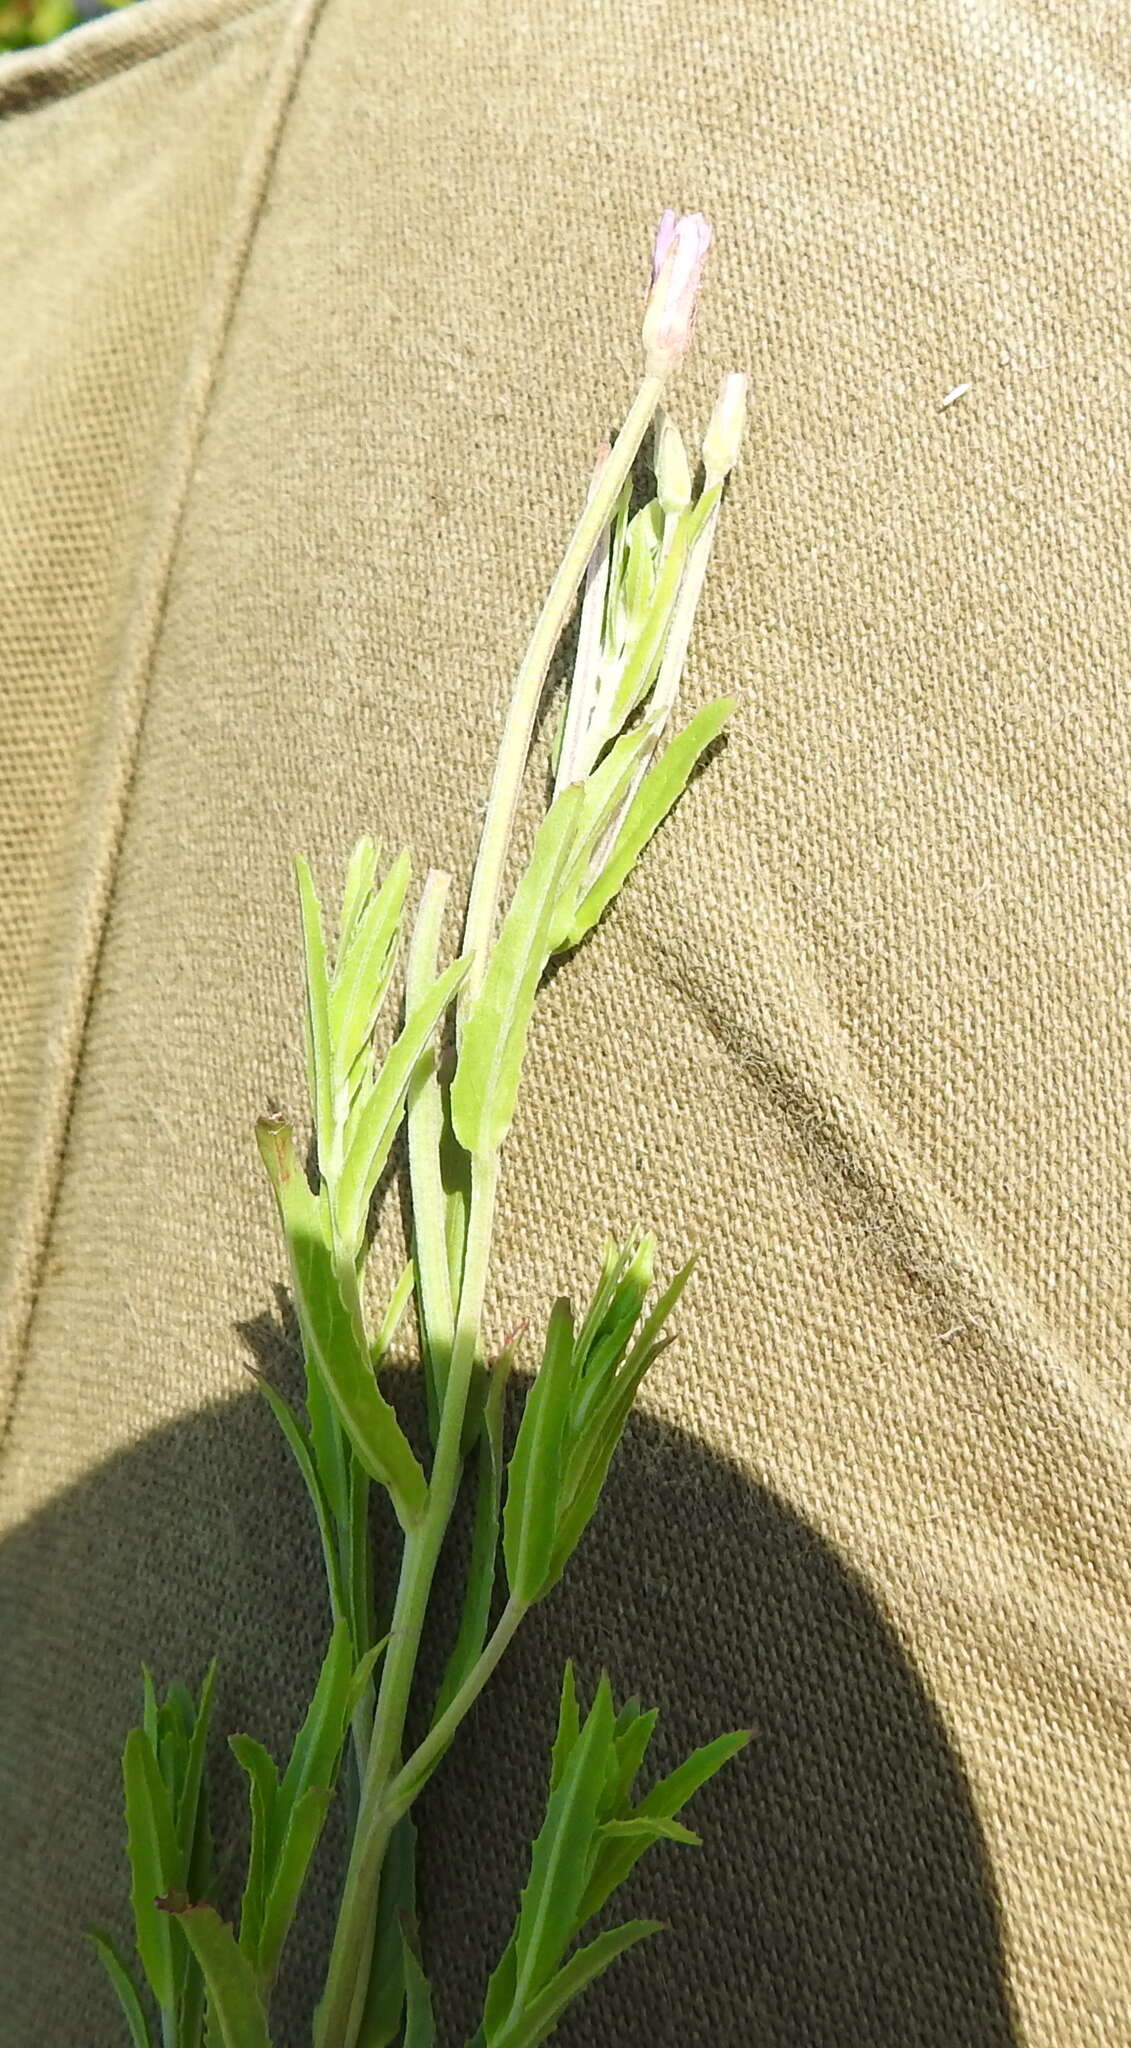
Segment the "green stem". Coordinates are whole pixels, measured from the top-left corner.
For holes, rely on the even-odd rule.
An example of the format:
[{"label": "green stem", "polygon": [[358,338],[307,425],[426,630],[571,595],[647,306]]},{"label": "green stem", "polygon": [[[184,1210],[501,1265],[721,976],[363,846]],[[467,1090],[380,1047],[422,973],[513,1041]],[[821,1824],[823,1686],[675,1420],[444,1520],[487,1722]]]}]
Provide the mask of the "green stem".
[{"label": "green stem", "polygon": [[324,1993],[316,2019],[316,2048],[354,2048],[368,1985],[381,1865],[395,1818],[389,1814],[385,1793],[399,1763],[406,1714],[433,1577],[459,1484],[463,1422],[477,1348],[489,1258],[498,1176],[498,1158],[493,1155],[472,1161],[472,1193],[463,1284],[427,1506],[423,1519],[406,1533],[391,1639],[385,1660],[361,1798]]},{"label": "green stem", "polygon": [[385,1803],[393,1824],[408,1809],[453,1737],[462,1721],[495,1670],[528,1610],[528,1604],[512,1598],[508,1602],[495,1629],[472,1669],[428,1734],[404,1764],[386,1791]]},{"label": "green stem", "polygon": [[607,461],[577,523],[519,669],[497,758],[469,898],[462,950],[473,953],[472,965],[457,997],[457,1023],[468,1016],[482,983],[490,947],[517,798],[542,688],[553,652],[598,537],[608,522],[663,391],[665,379],[651,375],[644,378]]}]

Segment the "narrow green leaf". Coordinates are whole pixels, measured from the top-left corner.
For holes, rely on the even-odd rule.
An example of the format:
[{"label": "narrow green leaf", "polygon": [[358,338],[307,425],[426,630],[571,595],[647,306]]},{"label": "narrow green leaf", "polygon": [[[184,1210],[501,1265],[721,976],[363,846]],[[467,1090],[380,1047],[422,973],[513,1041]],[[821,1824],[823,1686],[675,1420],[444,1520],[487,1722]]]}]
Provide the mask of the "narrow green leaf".
[{"label": "narrow green leaf", "polygon": [[415,1851],[416,1831],[410,1815],[404,1814],[395,1826],[381,1872],[373,1957],[364,2011],[356,2048],[387,2048],[398,2037],[405,2000],[405,1967],[401,1929],[403,1915],[415,1913]]},{"label": "narrow green leaf", "polygon": [[199,1854],[198,1836],[203,1814],[201,1795],[208,1732],[217,1672],[217,1662],[213,1658],[203,1682],[198,1706],[194,1709],[190,1698],[189,1705],[193,1715],[191,1736],[188,1745],[176,1824],[178,1841],[191,1893],[194,1850]]},{"label": "narrow green leaf", "polygon": [[563,1482],[555,1544],[545,1591],[555,1584],[595,1509],[614,1452],[624,1430],[637,1390],[644,1376],[671,1338],[658,1337],[697,1262],[693,1256],[673,1277],[644,1322],[630,1352],[586,1420],[585,1428],[571,1449]]},{"label": "narrow green leaf", "polygon": [[346,1718],[347,1726],[367,1686],[372,1680],[376,1664],[387,1648],[392,1635],[388,1632],[380,1641],[372,1646],[359,1660],[350,1683],[346,1707]]},{"label": "narrow green leaf", "polygon": [[509,1587],[515,1598],[526,1601],[538,1598],[554,1547],[573,1362],[573,1324],[569,1301],[561,1296],[551,1312],[542,1364],[526,1399],[515,1448],[508,1468],[504,1528],[504,1551]]},{"label": "narrow green leaf", "polygon": [[449,1103],[458,1142],[471,1154],[489,1154],[501,1145],[513,1116],[525,1046],[537,988],[549,955],[549,936],[572,847],[584,786],[575,783],[558,794],[537,831],[529,865],[520,880],[489,959],[481,989],[466,1021]]},{"label": "narrow green leaf", "polygon": [[585,1350],[579,1344],[575,1346],[576,1396],[571,1408],[570,1427],[571,1446],[583,1434],[588,1422],[601,1403],[622,1362],[651,1284],[655,1239],[645,1235],[633,1252],[619,1281],[601,1323]]},{"label": "narrow green leaf", "polygon": [[688,546],[689,550],[695,543],[721,499],[722,493],[722,484],[718,484],[704,490],[687,516],[689,520],[688,533]]},{"label": "narrow green leaf", "polygon": [[629,1948],[663,1930],[663,1922],[635,1920],[602,1934],[573,1955],[539,1995],[528,2002],[516,2019],[497,2034],[488,2035],[485,2048],[538,2048],[552,2032],[569,2004]]},{"label": "narrow green leaf", "polygon": [[[320,1198],[313,1196],[295,1152],[293,1130],[281,1116],[264,1116],[256,1121],[257,1146],[271,1181],[291,1259],[292,1283],[295,1279],[293,1241],[298,1236],[309,1236],[327,1245],[331,1228],[326,1190]],[[306,1382],[306,1404],[310,1422],[310,1446],[313,1463],[334,1522],[344,1524],[348,1518],[348,1455],[341,1424],[327,1388],[316,1369],[314,1333],[310,1321],[310,1305],[303,1303],[296,1290],[295,1307],[301,1333]],[[275,1409],[277,1418],[287,1434],[281,1411]]]},{"label": "narrow green leaf", "polygon": [[346,1589],[347,1615],[352,1656],[355,1662],[362,1645],[372,1642],[375,1626],[372,1548],[369,1527],[369,1511],[372,1482],[356,1456],[351,1456],[348,1485],[349,1512],[341,1550],[343,1577]]},{"label": "narrow green leaf", "polygon": [[325,939],[321,909],[307,862],[299,856],[295,862],[300,901],[306,968],[309,1079],[314,1110],[320,1172],[325,1175],[332,1144],[333,1121],[332,1102],[332,1067],[328,1004],[328,982]]},{"label": "narrow green leaf", "polygon": [[571,1456],[562,1488],[553,1551],[542,1588],[542,1597],[556,1585],[566,1564],[594,1513],[616,1449],[623,1435],[640,1383],[657,1356],[674,1340],[670,1337],[647,1348],[619,1371]]},{"label": "narrow green leaf", "polygon": [[575,1346],[578,1355],[583,1356],[593,1342],[615,1294],[616,1287],[629,1262],[631,1247],[619,1248],[610,1233],[606,1235],[602,1252],[602,1267],[600,1277],[585,1317],[577,1335]]},{"label": "narrow green leaf", "polygon": [[138,1954],[157,2002],[163,2009],[173,2009],[177,1990],[177,1973],[172,1931],[167,1917],[158,1910],[156,1899],[170,1890],[184,1888],[185,1868],[177,1842],[168,1794],[150,1743],[141,1727],[128,1733],[123,1756],[128,1849],[132,1878],[131,1892]]},{"label": "narrow green leaf", "polygon": [[375,1371],[379,1368],[391,1347],[402,1319],[414,1292],[415,1270],[413,1260],[409,1259],[405,1264],[393,1288],[380,1325],[370,1347],[370,1361]]},{"label": "narrow green leaf", "polygon": [[632,1787],[645,1755],[659,1718],[657,1709],[641,1712],[633,1701],[634,1712],[630,1720],[624,1708],[618,1719],[615,1741],[616,1769],[609,1791],[609,1804],[603,1811],[615,1817],[625,1814]]},{"label": "narrow green leaf", "polygon": [[239,1946],[251,1964],[258,1970],[264,1905],[269,1877],[269,1860],[278,1782],[276,1765],[264,1747],[245,1733],[229,1736],[229,1746],[248,1779],[250,1820],[250,1843],[248,1864],[241,1905]]},{"label": "narrow green leaf", "polygon": [[405,1107],[405,1101],[416,1064],[436,1024],[470,968],[470,955],[459,958],[433,983],[425,999],[408,1016],[376,1078],[374,1089],[360,1118],[343,1166],[338,1186],[338,1222],[343,1242],[355,1253],[363,1234],[369,1203],[387,1159]]},{"label": "narrow green leaf", "polygon": [[736,699],[724,697],[704,706],[670,742],[642,780],[610,854],[597,879],[577,907],[570,930],[561,940],[558,950],[577,945],[585,934],[594,926],[616,894],[655,831],[683,791],[700,756],[718,734],[735,706]]},{"label": "narrow green leaf", "polygon": [[587,894],[594,857],[607,836],[610,825],[623,804],[640,764],[655,745],[655,727],[646,720],[616,740],[598,766],[594,767],[581,784],[582,795],[572,853],[564,869],[558,899],[548,930],[547,947],[548,958],[563,949],[580,901]]},{"label": "narrow green leaf", "polygon": [[328,1012],[336,1089],[340,1090],[360,1054],[368,1044],[392,978],[405,899],[411,874],[411,859],[406,851],[396,859],[380,889],[360,915],[356,936],[346,958],[340,961],[330,990]]},{"label": "narrow green leaf", "polygon": [[273,1981],[315,1848],[319,1840],[332,1794],[326,1786],[308,1785],[295,1799],[289,1810],[285,1834],[272,1871],[264,1907],[258,1949],[258,1976],[268,1984]]},{"label": "narrow green leaf", "polygon": [[203,1972],[208,1993],[209,2039],[216,2038],[219,2048],[270,2048],[270,2038],[254,1970],[237,1945],[233,1932],[210,1905],[191,1905],[181,1909],[167,1909],[183,1931]]},{"label": "narrow green leaf", "polygon": [[403,2048],[435,2048],[437,2038],[433,2010],[431,1989],[416,1951],[415,1943],[406,1925],[407,1916],[402,1916],[401,1932],[406,1996],[406,2009]]},{"label": "narrow green leaf", "polygon": [[[348,1722],[349,1705],[355,1671],[355,1660],[348,1626],[341,1620],[334,1626],[307,1714],[295,1740],[289,1762],[281,1783],[276,1810],[279,1827],[289,1827],[292,1807],[309,1786],[333,1787]],[[276,1851],[282,1847],[277,1838],[274,1844]]]},{"label": "narrow green leaf", "polygon": [[139,1994],[130,1971],[117,1952],[109,1936],[101,1930],[87,1930],[87,1937],[92,1943],[104,1966],[119,2000],[130,2035],[131,2048],[153,2048],[149,2027]]},{"label": "narrow green leaf", "polygon": [[689,510],[678,519],[669,551],[658,574],[647,612],[622,674],[610,713],[612,730],[619,730],[650,691],[656,679],[676,604],[689,546],[693,514]]},{"label": "narrow green leaf", "polygon": [[630,626],[638,627],[643,624],[656,587],[656,562],[662,530],[658,523],[659,507],[654,500],[641,508],[630,520],[626,534],[627,557],[624,574],[623,596]]},{"label": "narrow green leaf", "polygon": [[[454,1335],[454,1313],[445,1235],[446,1205],[442,1166],[445,1118],[435,1041],[430,1039],[418,1060],[407,1095],[407,1133],[418,1316],[430,1436],[436,1442]],[[451,879],[432,870],[426,879],[415,916],[406,965],[406,1009],[414,1009],[436,973],[443,917]]]},{"label": "narrow green leaf", "polygon": [[[635,1809],[631,1818],[645,1822],[672,1821],[699,1789],[745,1746],[750,1736],[746,1730],[720,1736],[699,1749],[648,1793]],[[649,1836],[604,1840],[589,1878],[579,1910],[579,1925],[595,1915],[624,1880],[649,1846]]]},{"label": "narrow green leaf", "polygon": [[[326,1393],[364,1469],[391,1492],[399,1513],[414,1517],[422,1513],[428,1484],[393,1410],[380,1391],[367,1353],[342,1293],[341,1279],[323,1236],[317,1211],[304,1196],[310,1195],[300,1177],[293,1174],[275,1185],[289,1250],[296,1308],[310,1375]],[[340,1521],[348,1520],[348,1498],[341,1501]]]},{"label": "narrow green leaf", "polygon": [[624,575],[627,563],[626,534],[632,495],[632,480],[630,476],[626,481],[617,502],[610,543],[610,560],[603,635],[603,641],[608,654],[617,653],[623,641],[627,617],[623,594]]},{"label": "narrow green leaf", "polygon": [[746,1746],[750,1738],[750,1730],[739,1730],[721,1735],[693,1752],[687,1759],[654,1787],[639,1804],[636,1810],[641,1816],[670,1818],[678,1814],[694,1795],[730,1760]]},{"label": "narrow green leaf", "polygon": [[332,1509],[314,1463],[310,1440],[286,1400],[264,1377],[257,1375],[257,1382],[283,1434],[302,1477],[315,1512],[327,1577],[332,1614],[335,1621],[346,1613]]},{"label": "narrow green leaf", "polygon": [[143,1698],[143,1717],[142,1726],[147,1740],[155,1756],[159,1753],[158,1728],[158,1705],[152,1675],[146,1666],[142,1664]]},{"label": "narrow green leaf", "polygon": [[344,885],[338,927],[336,962],[339,973],[355,933],[358,917],[368,901],[373,888],[380,850],[371,837],[365,836],[358,841],[351,854]]},{"label": "narrow green leaf", "polygon": [[182,1943],[187,1961],[177,2012],[176,2048],[201,2048],[205,2016],[206,1989],[202,1971],[187,1943]]},{"label": "narrow green leaf", "polygon": [[517,1978],[517,1949],[516,1936],[513,1932],[489,1980],[485,1996],[483,2020],[469,2048],[487,2048],[487,2044],[493,2043],[513,2010]]},{"label": "narrow green leaf", "polygon": [[576,1692],[575,1676],[571,1659],[566,1661],[560,1699],[558,1722],[551,1762],[550,1791],[554,1792],[561,1782],[564,1772],[577,1741],[580,1730],[580,1720]]},{"label": "narrow green leaf", "polygon": [[159,1704],[157,1754],[160,1771],[168,1793],[171,1811],[176,1815],[188,1753],[188,1736],[185,1725],[184,1705],[187,1699],[190,1718],[192,1710],[191,1699],[183,1685],[175,1684],[169,1687],[165,1699]]},{"label": "narrow green leaf", "polygon": [[595,1832],[598,1840],[631,1840],[642,1839],[645,1847],[659,1839],[665,1839],[691,1846],[701,1846],[701,1838],[679,1822],[655,1817],[649,1818],[636,1814],[601,1823]]},{"label": "narrow green leaf", "polygon": [[516,1932],[517,1962],[516,2007],[521,2008],[544,1986],[573,1935],[582,1893],[615,1720],[608,1679],[603,1673],[592,1707],[571,1753],[557,1789],[550,1795],[545,1821],[533,1849],[529,1881],[523,1892]]},{"label": "narrow green leaf", "polygon": [[438,1720],[469,1675],[480,1654],[486,1639],[496,1574],[503,1463],[503,1412],[513,1350],[508,1346],[491,1371],[479,1438],[475,1521],[458,1637],[447,1663],[433,1712],[433,1721]]}]

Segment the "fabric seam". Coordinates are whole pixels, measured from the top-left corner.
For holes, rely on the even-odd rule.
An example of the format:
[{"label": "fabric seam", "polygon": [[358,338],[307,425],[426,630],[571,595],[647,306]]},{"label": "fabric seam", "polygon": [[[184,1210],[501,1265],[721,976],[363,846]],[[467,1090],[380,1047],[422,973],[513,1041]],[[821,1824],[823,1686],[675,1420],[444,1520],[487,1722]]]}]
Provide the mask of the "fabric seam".
[{"label": "fabric seam", "polygon": [[[133,55],[128,54],[130,37],[125,31],[136,29],[127,12],[101,18],[69,32],[66,38],[48,48],[14,55],[8,64],[0,61],[0,121],[27,119],[122,78],[132,78],[148,64],[172,56],[196,43],[215,38],[256,19],[275,5],[277,0],[252,0],[252,4],[217,6],[197,20],[187,20],[176,35],[170,30],[165,40],[137,37]],[[77,60],[88,53],[102,57],[103,68],[89,76],[80,75]],[[101,50],[73,46],[101,34],[103,38]],[[57,74],[57,89],[51,90],[53,66]]]},{"label": "fabric seam", "polygon": [[39,1121],[29,1141],[22,1210],[14,1225],[8,1301],[0,1334],[0,1389],[4,1394],[3,1435],[11,1433],[22,1389],[38,1291],[50,1243],[65,1164],[68,1135],[99,962],[111,909],[153,665],[161,634],[166,598],[198,455],[226,342],[288,113],[324,0],[299,0],[289,18],[253,120],[185,364],[181,391],[153,488],[148,544],[140,557],[132,595],[124,611],[116,680],[109,691],[108,713],[86,781],[85,821],[73,844],[71,871],[81,877],[69,900],[70,933],[50,1003],[43,1039],[50,1052],[43,1078]]}]

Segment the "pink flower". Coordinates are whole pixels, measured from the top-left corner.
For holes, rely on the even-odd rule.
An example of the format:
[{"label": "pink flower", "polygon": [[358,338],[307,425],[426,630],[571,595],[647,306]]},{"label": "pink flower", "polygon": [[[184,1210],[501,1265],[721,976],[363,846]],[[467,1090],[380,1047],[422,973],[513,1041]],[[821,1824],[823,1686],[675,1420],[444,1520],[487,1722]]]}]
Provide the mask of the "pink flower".
[{"label": "pink flower", "polygon": [[648,374],[666,377],[678,367],[690,344],[695,310],[705,260],[712,238],[712,228],[700,212],[679,216],[671,209],[664,210],[654,242],[652,282],[644,317],[642,336]]}]

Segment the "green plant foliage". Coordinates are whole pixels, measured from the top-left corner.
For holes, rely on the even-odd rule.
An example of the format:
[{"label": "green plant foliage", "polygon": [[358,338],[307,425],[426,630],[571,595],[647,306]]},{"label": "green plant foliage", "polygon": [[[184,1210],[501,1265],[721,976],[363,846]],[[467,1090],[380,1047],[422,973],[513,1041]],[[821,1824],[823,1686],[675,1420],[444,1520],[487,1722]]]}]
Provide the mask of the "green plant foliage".
[{"label": "green plant foliage", "polygon": [[659,1716],[631,1701],[616,1714],[607,1678],[602,1676],[589,1715],[579,1719],[572,1666],[566,1665],[545,1820],[533,1847],[529,1876],[512,1936],[488,1985],[482,2022],[470,2048],[532,2048],[547,2037],[570,2002],[627,1948],[659,1931],[659,1923],[636,1920],[605,1932],[567,1956],[581,1932],[649,1847],[663,1839],[697,1847],[699,1838],[675,1819],[682,1807],[748,1740],[745,1730],[725,1736],[699,1750],[634,1806],[632,1791]]},{"label": "green plant foliage", "polygon": [[526,1605],[541,1598],[556,1583],[596,1507],[614,1451],[621,1438],[642,1378],[670,1340],[662,1330],[693,1268],[691,1261],[678,1273],[635,1335],[652,1274],[653,1240],[647,1237],[621,1250],[609,1241],[601,1279],[580,1331],[575,1334],[570,1306],[564,1299],[554,1305],[542,1365],[527,1398],[508,1473],[504,1528],[504,1551],[511,1596]]},{"label": "green plant foliage", "polygon": [[[649,298],[644,378],[616,444],[602,454],[580,519],[518,672],[470,891],[462,952],[441,966],[449,875],[428,873],[411,920],[400,1021],[388,1029],[413,879],[407,852],[387,867],[373,838],[359,838],[348,861],[333,939],[307,862],[296,861],[305,979],[305,1034],[316,1178],[307,1180],[286,1115],[260,1117],[256,1137],[282,1223],[305,1373],[304,1414],[259,1380],[313,1507],[324,1558],[332,1625],[320,1675],[284,1772],[250,1733],[229,1738],[249,1792],[249,1848],[237,1932],[216,1912],[203,1782],[214,1669],[196,1701],[176,1684],[160,1701],[146,1672],[141,1723],[125,1739],[123,1771],[136,1952],[144,1985],[102,1932],[91,1934],[135,2048],[267,2048],[271,1991],[340,1776],[346,1777],[350,1842],[331,1953],[313,2030],[320,2048],[436,2048],[436,2016],[418,1934],[413,1806],[528,1612],[556,1583],[593,1516],[642,1380],[671,1338],[667,1325],[695,1263],[684,1264],[650,1306],[656,1246],[650,1234],[605,1244],[599,1280],[583,1314],[559,1297],[506,1465],[503,1412],[517,1336],[489,1364],[483,1329],[502,1150],[513,1121],[536,997],[550,959],[581,944],[616,895],[734,708],[731,697],[703,707],[664,745],[718,511],[718,481],[737,451],[743,380],[732,378],[711,432],[710,486],[694,503],[684,446],[666,413],[655,458],[656,494],[632,512],[632,467],[691,328],[686,302],[663,319]],[[579,1994],[658,1924],[638,1919],[580,1938],[641,1856],[657,1842],[695,1845],[681,1808],[747,1739],[723,1735],[638,1798],[635,1788],[658,1718],[631,1700],[617,1712],[604,1676],[584,1717],[566,1666],[546,1806],[510,1942],[491,1977],[474,2048],[537,2048]],[[586,584],[572,681],[555,751],[555,790],[507,901],[501,900],[518,793],[549,661],[581,580]],[[424,1737],[411,1746],[419,1654],[465,1471],[474,1493],[459,1623]],[[370,1207],[405,1134],[411,1253],[375,1319],[369,1299]],[[415,1305],[428,1423],[422,1445],[378,1380],[409,1302]],[[377,1619],[369,1512],[375,1486],[400,1524],[401,1564],[392,1613]],[[698,274],[706,225],[695,215],[680,225]],[[0,0],[28,16],[36,0]]]}]

